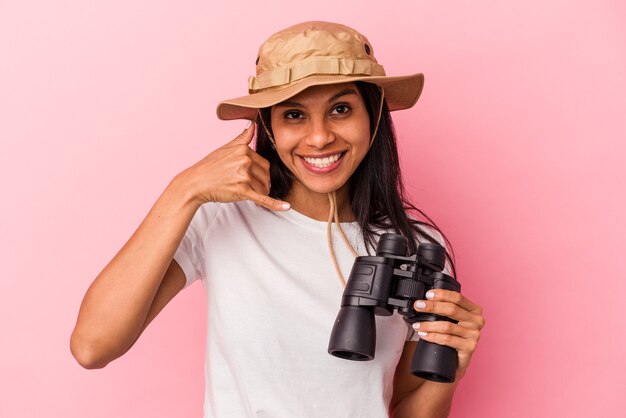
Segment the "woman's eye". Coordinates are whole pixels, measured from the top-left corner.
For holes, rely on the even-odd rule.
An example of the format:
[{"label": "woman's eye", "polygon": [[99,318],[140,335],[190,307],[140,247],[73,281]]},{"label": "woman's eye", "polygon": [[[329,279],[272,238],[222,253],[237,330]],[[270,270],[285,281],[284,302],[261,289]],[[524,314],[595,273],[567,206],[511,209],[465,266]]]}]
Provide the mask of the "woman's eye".
[{"label": "woman's eye", "polygon": [[302,117],[302,116],[301,112],[295,111],[289,111],[285,113],[284,116],[287,119],[298,119]]},{"label": "woman's eye", "polygon": [[334,108],[332,113],[343,114],[349,113],[350,109],[351,110],[349,106],[344,104],[339,104],[341,105],[338,105]]}]

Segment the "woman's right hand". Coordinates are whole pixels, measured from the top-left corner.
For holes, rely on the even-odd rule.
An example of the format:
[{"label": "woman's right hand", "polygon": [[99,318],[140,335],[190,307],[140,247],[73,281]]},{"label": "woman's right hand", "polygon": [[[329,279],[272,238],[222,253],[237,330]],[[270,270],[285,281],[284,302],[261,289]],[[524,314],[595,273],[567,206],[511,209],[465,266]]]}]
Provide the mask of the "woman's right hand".
[{"label": "woman's right hand", "polygon": [[191,190],[196,201],[200,205],[209,202],[220,202],[225,203],[246,200],[250,200],[268,209],[282,211],[287,210],[291,207],[288,202],[277,200],[268,196],[270,189],[270,163],[248,146],[254,137],[255,126],[252,122],[240,135],[220,148],[212,152],[202,160],[185,170],[179,176]]}]

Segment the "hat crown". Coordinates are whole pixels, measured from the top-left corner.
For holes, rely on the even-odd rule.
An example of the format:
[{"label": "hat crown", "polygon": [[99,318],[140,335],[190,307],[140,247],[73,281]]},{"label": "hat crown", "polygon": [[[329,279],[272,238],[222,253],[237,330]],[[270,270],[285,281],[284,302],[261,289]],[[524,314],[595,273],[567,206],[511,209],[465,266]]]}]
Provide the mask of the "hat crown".
[{"label": "hat crown", "polygon": [[256,68],[256,75],[282,68],[297,65],[303,62],[315,60],[338,59],[367,60],[377,64],[372,46],[364,35],[349,27],[336,23],[317,21],[311,21],[298,24],[285,29],[271,36],[260,46]]},{"label": "hat crown", "polygon": [[274,34],[260,46],[257,62],[256,76],[251,76],[248,81],[249,93],[255,93],[271,88],[283,88],[313,75],[320,75],[345,77],[364,76],[385,76],[384,68],[378,64],[373,54],[373,49],[365,36],[346,26],[328,22],[313,21],[298,24]]}]

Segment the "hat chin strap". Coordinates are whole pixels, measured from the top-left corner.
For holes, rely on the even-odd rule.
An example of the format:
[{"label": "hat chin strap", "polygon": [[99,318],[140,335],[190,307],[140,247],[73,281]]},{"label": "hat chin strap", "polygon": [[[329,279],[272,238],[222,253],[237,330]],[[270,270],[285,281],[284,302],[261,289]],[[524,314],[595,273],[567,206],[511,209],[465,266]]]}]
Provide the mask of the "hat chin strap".
[{"label": "hat chin strap", "polygon": [[331,226],[334,221],[346,246],[350,249],[350,250],[355,258],[359,255],[350,242],[344,232],[339,221],[336,202],[336,194],[335,191],[328,193],[330,208],[327,226],[327,241],[331,257],[338,277],[343,287],[345,288],[346,284],[345,280],[341,272],[334,250],[332,239]]},{"label": "hat chin strap", "polygon": [[[354,257],[358,257],[358,252],[354,248],[348,239],[343,230],[339,221],[338,210],[336,200],[336,191],[330,191],[328,195],[330,207],[327,228],[327,240],[330,253],[337,275],[343,287],[345,288],[346,284],[345,280],[341,272],[336,256],[332,240],[332,233],[331,228],[333,221],[337,227],[344,242],[350,250]],[[368,152],[374,142],[379,126],[382,115],[384,100],[384,90],[381,86],[377,85],[381,95],[375,128],[372,134],[368,148]],[[266,125],[259,109],[258,110],[259,118],[263,127],[271,142],[272,148],[276,151],[276,145],[273,137]]]},{"label": "hat chin strap", "polygon": [[261,109],[257,109],[258,117],[264,129],[270,140],[272,148],[276,151],[276,146],[275,141],[272,135],[267,127],[261,114]]}]

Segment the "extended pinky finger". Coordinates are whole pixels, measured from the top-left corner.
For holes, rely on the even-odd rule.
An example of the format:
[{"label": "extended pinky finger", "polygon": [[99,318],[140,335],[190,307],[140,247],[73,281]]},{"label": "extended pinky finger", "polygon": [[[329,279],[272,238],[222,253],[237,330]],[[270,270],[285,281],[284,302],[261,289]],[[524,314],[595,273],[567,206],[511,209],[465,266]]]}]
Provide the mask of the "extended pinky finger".
[{"label": "extended pinky finger", "polygon": [[287,202],[274,199],[266,195],[258,193],[251,189],[247,194],[248,199],[253,201],[259,205],[271,210],[280,211],[290,210],[290,204]]}]

